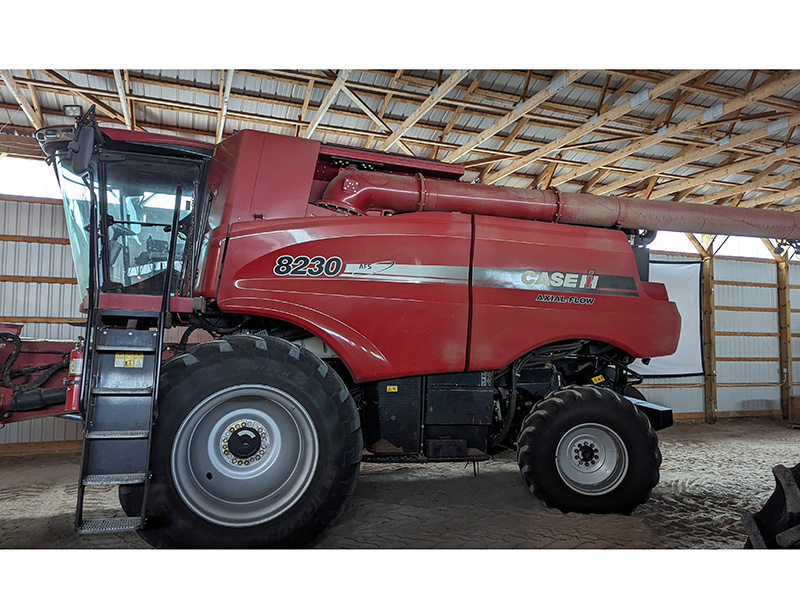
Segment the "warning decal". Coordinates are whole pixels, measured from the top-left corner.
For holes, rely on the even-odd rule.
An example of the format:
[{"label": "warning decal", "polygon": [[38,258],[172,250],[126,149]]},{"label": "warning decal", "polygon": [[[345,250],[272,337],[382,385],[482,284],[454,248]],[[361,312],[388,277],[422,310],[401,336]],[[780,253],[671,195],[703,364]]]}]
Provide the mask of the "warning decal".
[{"label": "warning decal", "polygon": [[119,353],[115,355],[114,368],[143,368],[144,354],[123,353]]}]

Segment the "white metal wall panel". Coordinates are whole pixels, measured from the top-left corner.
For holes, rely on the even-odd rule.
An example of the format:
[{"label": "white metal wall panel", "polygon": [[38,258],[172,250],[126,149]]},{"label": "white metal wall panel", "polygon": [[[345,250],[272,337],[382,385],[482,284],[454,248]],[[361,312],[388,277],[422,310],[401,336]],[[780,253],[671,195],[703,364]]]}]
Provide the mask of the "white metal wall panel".
[{"label": "white metal wall panel", "polygon": [[[771,334],[762,336],[716,336],[717,357],[743,357],[741,361],[717,361],[717,408],[719,412],[739,412],[773,410],[780,410],[780,385],[778,322],[778,311],[770,312],[724,310],[717,309],[715,317],[717,331]],[[774,262],[716,258],[714,268],[716,280],[777,285],[777,268]],[[752,308],[777,309],[777,288],[729,285],[715,285],[715,305],[736,308]],[[724,384],[753,384],[730,387]],[[747,360],[752,358],[761,359],[770,358],[774,360]]]},{"label": "white metal wall panel", "polygon": [[773,410],[771,411],[781,411],[780,392],[780,385],[771,386],[756,386],[733,388],[718,388],[717,399],[717,407],[719,412],[735,411],[740,412]]},{"label": "white metal wall panel", "polygon": [[714,270],[716,280],[777,284],[777,273],[775,263],[747,260],[740,260],[729,258],[718,258],[715,259]]},{"label": "white metal wall panel", "polygon": [[687,413],[703,413],[704,407],[703,376],[694,377],[647,379],[645,383],[649,386],[653,384],[669,386],[677,384],[681,385],[694,384],[702,387],[674,387],[642,388],[641,391],[649,401],[671,408],[676,414]]},{"label": "white metal wall panel", "polygon": [[778,312],[756,312],[729,310],[717,310],[715,316],[717,332],[760,333],[770,333],[774,334],[778,333]]},{"label": "white metal wall panel", "polygon": [[16,276],[65,277],[75,277],[74,265],[70,247],[66,245],[45,244],[37,243],[0,241],[0,274]]},{"label": "white metal wall panel", "polygon": [[62,205],[41,204],[22,202],[1,201],[0,206],[0,234],[67,238],[67,233],[63,209]]},{"label": "white metal wall panel", "polygon": [[46,417],[7,424],[0,432],[0,443],[28,443],[48,441],[59,441],[78,440],[82,439],[82,423],[57,417]]},{"label": "white metal wall panel", "polygon": [[[716,336],[716,345],[717,357],[734,357],[753,356],[767,358],[772,358],[779,361],[779,337],[774,337]],[[798,339],[798,348],[800,348],[800,339]]]},{"label": "white metal wall panel", "polygon": [[[732,306],[741,307],[745,306],[759,308],[777,308],[777,287],[772,288],[743,286],[737,285],[725,285],[715,284],[714,289],[716,306]],[[719,279],[719,275],[715,278]]]}]

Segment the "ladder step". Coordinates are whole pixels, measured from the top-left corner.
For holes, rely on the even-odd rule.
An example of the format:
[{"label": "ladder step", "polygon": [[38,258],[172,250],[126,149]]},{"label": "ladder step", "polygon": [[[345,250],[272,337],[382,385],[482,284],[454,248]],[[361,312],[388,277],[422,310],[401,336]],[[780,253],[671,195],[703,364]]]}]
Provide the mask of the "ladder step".
[{"label": "ladder step", "polygon": [[148,430],[142,429],[137,430],[123,430],[101,431],[93,431],[87,432],[86,437],[88,439],[126,439],[147,438],[149,434]]},{"label": "ladder step", "polygon": [[115,485],[124,485],[144,483],[145,477],[145,473],[125,473],[121,474],[89,475],[83,478],[83,485],[88,486]]},{"label": "ladder step", "polygon": [[138,388],[120,388],[98,387],[92,388],[91,392],[95,395],[114,395],[147,396],[151,396],[153,389],[151,385],[146,387]]},{"label": "ladder step", "polygon": [[128,531],[134,531],[140,528],[142,524],[142,517],[122,517],[124,518],[96,519],[85,520],[78,528],[78,533],[85,534]]}]

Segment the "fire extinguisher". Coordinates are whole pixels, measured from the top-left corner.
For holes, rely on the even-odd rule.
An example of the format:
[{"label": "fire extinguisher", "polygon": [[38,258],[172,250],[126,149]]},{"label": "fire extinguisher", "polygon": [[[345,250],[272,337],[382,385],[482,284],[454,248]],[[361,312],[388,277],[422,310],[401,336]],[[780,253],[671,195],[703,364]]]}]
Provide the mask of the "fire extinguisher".
[{"label": "fire extinguisher", "polygon": [[66,411],[79,411],[80,406],[81,386],[84,361],[84,346],[83,339],[80,337],[70,354],[70,363],[69,372],[65,382],[67,386]]}]

